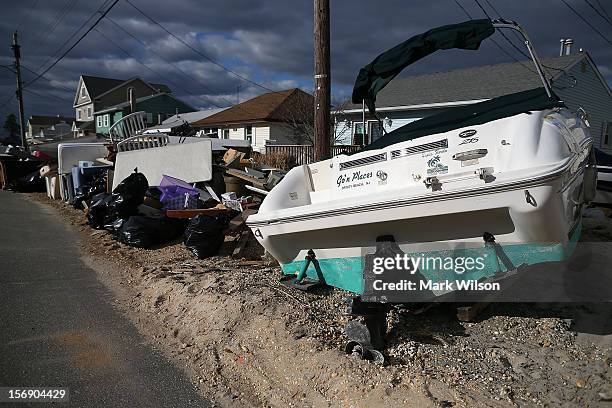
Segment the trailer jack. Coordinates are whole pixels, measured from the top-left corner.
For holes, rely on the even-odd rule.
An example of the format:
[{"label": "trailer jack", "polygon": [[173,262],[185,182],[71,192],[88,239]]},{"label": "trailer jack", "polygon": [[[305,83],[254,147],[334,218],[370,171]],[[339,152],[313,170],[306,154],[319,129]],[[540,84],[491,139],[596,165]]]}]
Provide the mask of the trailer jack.
[{"label": "trailer jack", "polygon": [[[305,258],[306,261],[303,267],[295,277],[290,275],[283,276],[281,279],[281,283],[303,291],[311,291],[318,287],[326,284],[318,261],[316,255],[312,249],[310,249]],[[317,274],[318,279],[316,280],[311,279],[306,276],[310,264],[313,264]]]}]

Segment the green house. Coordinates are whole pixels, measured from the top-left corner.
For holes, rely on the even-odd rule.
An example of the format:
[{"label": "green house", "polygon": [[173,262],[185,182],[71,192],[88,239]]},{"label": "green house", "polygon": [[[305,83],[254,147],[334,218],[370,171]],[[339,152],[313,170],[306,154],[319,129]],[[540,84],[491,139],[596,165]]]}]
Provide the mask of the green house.
[{"label": "green house", "polygon": [[[147,124],[151,126],[159,124],[164,120],[178,113],[182,113],[193,112],[195,109],[169,94],[162,93],[136,98],[134,112],[143,111],[147,112]],[[111,126],[132,111],[129,102],[124,102],[113,106],[107,107],[94,113],[96,133],[107,135]]]}]

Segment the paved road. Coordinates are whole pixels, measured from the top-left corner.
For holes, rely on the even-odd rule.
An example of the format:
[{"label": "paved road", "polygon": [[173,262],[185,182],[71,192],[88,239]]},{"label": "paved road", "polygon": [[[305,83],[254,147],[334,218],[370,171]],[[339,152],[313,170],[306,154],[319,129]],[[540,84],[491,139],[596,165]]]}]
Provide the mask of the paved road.
[{"label": "paved road", "polygon": [[96,274],[81,261],[75,244],[76,236],[54,217],[50,210],[29,202],[17,194],[0,190],[0,386],[66,386],[70,388],[70,407],[200,407],[211,405],[200,397],[184,373],[147,345],[130,322],[113,307],[113,296],[96,278]]}]

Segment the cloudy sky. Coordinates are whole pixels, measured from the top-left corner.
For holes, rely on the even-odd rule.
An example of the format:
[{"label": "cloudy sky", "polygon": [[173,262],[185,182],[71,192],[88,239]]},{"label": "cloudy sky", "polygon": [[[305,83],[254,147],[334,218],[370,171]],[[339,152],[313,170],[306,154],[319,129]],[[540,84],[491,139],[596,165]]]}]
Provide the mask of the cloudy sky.
[{"label": "cloudy sky", "polygon": [[[138,12],[125,0],[120,0],[104,20],[43,78],[26,88],[26,114],[74,114],[72,103],[79,76],[83,74],[120,78],[139,76],[149,81],[166,83],[178,97],[199,108],[229,105],[264,92],[264,88],[255,85],[224,69],[220,65],[266,88],[277,90],[297,87],[311,91],[313,72],[313,2],[308,0],[291,1],[281,0],[172,0],[130,0],[134,4],[198,52],[194,52]],[[413,35],[436,26],[467,20],[467,16],[454,0],[389,0],[369,1],[331,0],[332,73],[333,99],[337,102],[349,97],[357,71],[380,52]],[[576,50],[582,48],[592,56],[608,83],[612,85],[612,46],[602,36],[612,43],[612,23],[605,20],[606,13],[612,16],[612,0],[565,0],[602,33],[595,32],[560,0],[519,0],[513,1],[479,0],[491,16],[497,16],[491,5],[504,17],[520,22],[527,30],[542,57],[552,57],[559,53],[559,38],[573,38]],[[0,33],[5,45],[0,48],[0,65],[12,64],[10,45],[11,33],[17,29],[21,38],[23,66],[31,71],[40,72],[61,54],[62,46],[107,0],[3,0]],[[405,74],[442,71],[454,68],[513,60],[488,41],[479,52],[465,51],[439,53],[408,68]],[[14,95],[14,75],[4,67],[0,72],[0,116],[17,110]],[[474,19],[485,15],[474,0],[457,0]],[[520,60],[524,58],[496,33],[494,38],[510,53]],[[36,75],[24,69],[24,81],[31,81]],[[589,3],[599,10],[604,17],[596,13]]]}]

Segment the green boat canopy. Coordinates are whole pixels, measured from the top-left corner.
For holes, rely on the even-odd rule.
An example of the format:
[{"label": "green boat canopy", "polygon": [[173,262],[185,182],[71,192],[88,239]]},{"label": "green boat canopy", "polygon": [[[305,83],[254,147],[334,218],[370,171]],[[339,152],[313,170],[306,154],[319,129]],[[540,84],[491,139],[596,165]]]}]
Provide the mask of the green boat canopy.
[{"label": "green boat canopy", "polygon": [[364,147],[358,152],[379,149],[401,142],[414,139],[428,135],[446,132],[452,130],[481,124],[522,113],[545,110],[565,106],[563,102],[554,94],[549,98],[544,87],[533,89],[502,96],[478,103],[453,108],[407,124],[387,134],[371,144]]},{"label": "green boat canopy", "polygon": [[358,103],[365,102],[370,112],[374,114],[376,97],[377,93],[381,90],[407,66],[438,50],[457,48],[458,49],[477,50],[483,40],[492,35],[495,30],[490,19],[468,20],[462,23],[438,27],[413,37],[382,53],[369,64],[361,68],[355,83],[352,95],[352,103]]}]

